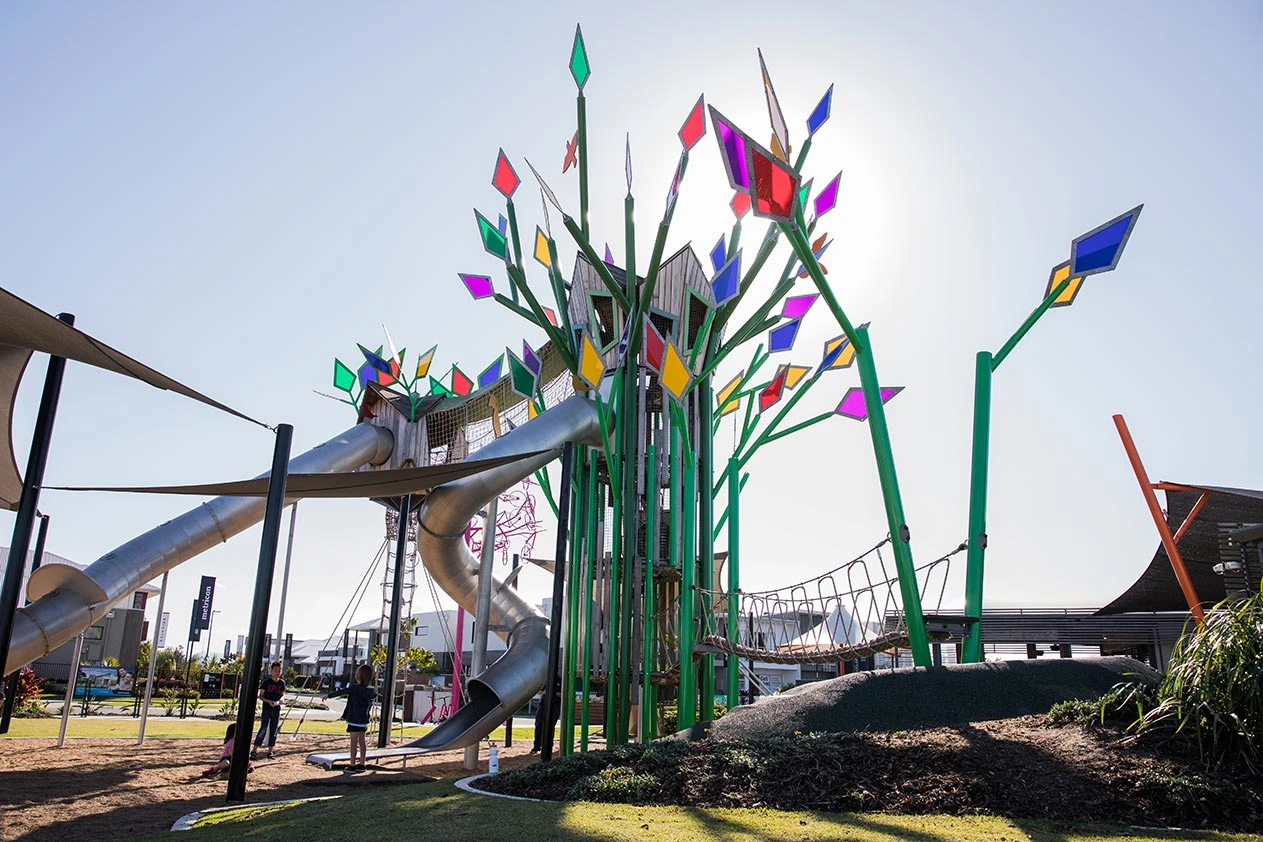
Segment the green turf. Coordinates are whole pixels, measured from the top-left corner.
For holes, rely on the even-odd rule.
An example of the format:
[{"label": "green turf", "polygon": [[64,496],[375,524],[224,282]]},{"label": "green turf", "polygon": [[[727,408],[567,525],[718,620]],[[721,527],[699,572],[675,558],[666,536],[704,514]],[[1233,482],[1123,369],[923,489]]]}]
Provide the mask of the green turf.
[{"label": "green turf", "polygon": [[[222,739],[228,721],[207,720],[195,718],[184,719],[150,716],[146,728],[146,736],[156,738],[181,738]],[[67,738],[137,738],[140,720],[131,717],[103,718],[79,718],[72,715],[68,724]],[[60,727],[60,718],[45,719],[13,719],[8,733],[0,738],[56,738]],[[346,734],[346,724],[339,720],[319,720],[307,719],[302,725],[301,732],[305,734]],[[433,724],[405,728],[402,735],[413,740],[433,730]],[[530,739],[534,731],[529,725],[515,724],[514,731],[515,740]],[[294,733],[300,718],[295,715],[282,724],[281,734]],[[505,735],[503,727],[490,734],[490,740],[503,741]],[[397,727],[392,730],[392,735],[399,736],[401,730]]]},{"label": "green turf", "polygon": [[[189,840],[265,839],[269,842],[302,842],[329,837],[330,828],[341,828],[346,837],[379,840],[412,840],[421,828],[441,828],[445,842],[475,842],[511,838],[581,842],[593,840],[636,840],[640,842],[681,842],[717,839],[727,842],[753,842],[764,840],[854,840],[858,842],[897,840],[987,842],[1030,840],[1034,842],[1089,842],[1125,839],[1141,841],[1180,839],[1245,840],[1252,837],[1231,834],[1146,832],[1104,827],[1069,828],[1044,822],[981,817],[862,815],[780,811],[761,809],[711,809],[603,804],[521,802],[466,794],[441,781],[350,794],[343,798],[277,807],[245,808],[211,814],[189,833]],[[167,839],[165,835],[149,837],[154,842]]]}]

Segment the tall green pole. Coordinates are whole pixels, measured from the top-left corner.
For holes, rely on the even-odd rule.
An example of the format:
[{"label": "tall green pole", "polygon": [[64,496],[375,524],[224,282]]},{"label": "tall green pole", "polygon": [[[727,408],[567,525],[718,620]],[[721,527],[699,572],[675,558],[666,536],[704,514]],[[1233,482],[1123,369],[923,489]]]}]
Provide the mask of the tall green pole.
[{"label": "tall green pole", "polygon": [[987,543],[986,526],[986,511],[989,456],[989,429],[993,360],[990,351],[980,351],[976,358],[976,379],[973,434],[965,605],[965,616],[978,618],[979,622],[974,623],[964,641],[962,654],[964,663],[976,663],[982,660],[981,631],[981,619],[985,552]]},{"label": "tall green pole", "polygon": [[644,571],[642,628],[643,636],[640,713],[640,742],[648,742],[656,737],[656,694],[651,678],[656,668],[655,645],[656,635],[654,582],[653,573],[658,541],[658,530],[657,523],[659,504],[656,464],[656,449],[652,437],[647,449],[646,480],[646,547]]},{"label": "tall green pole", "polygon": [[588,171],[587,150],[586,113],[586,100],[581,90],[577,97],[578,147],[577,153],[579,174],[580,206],[580,224],[585,240],[589,235]]},{"label": "tall green pole", "polygon": [[588,517],[586,488],[587,474],[583,466],[588,448],[582,447],[573,469],[573,479],[571,485],[575,492],[570,511],[573,516],[569,534],[575,536],[569,547],[570,558],[567,570],[566,645],[564,653],[561,722],[561,756],[567,756],[573,752],[575,732],[575,705],[577,654],[579,635],[579,606],[583,548],[582,527]]},{"label": "tall green pole", "polygon": [[[507,200],[507,215],[512,241],[514,257],[514,263],[520,275],[524,273],[524,268],[517,220],[514,203],[511,198]],[[518,304],[519,296],[516,284],[510,275],[510,290],[513,304]]]},{"label": "tall green pole", "polygon": [[[711,379],[707,378],[699,384],[695,394],[697,414],[695,421],[698,440],[698,471],[697,484],[703,491],[697,498],[698,513],[696,534],[699,538],[701,582],[701,605],[705,624],[709,629],[713,608],[711,594],[714,588],[714,541],[712,536],[714,523],[713,496],[710,490],[713,486],[713,439],[710,433],[713,417],[713,397]],[[707,652],[701,657],[700,700],[699,720],[710,721],[715,718],[715,655]]]},{"label": "tall green pole", "polygon": [[[728,554],[727,589],[728,593],[727,616],[727,630],[731,640],[737,641],[739,617],[739,498],[740,484],[738,474],[740,469],[739,460],[734,456],[728,460]],[[726,657],[726,687],[728,710],[734,708],[739,700],[739,662],[736,656],[730,653]]]},{"label": "tall green pole", "polygon": [[681,441],[685,463],[684,468],[681,518],[683,539],[679,558],[682,574],[680,598],[679,643],[679,691],[677,729],[689,728],[696,723],[697,692],[693,659],[697,561],[695,533],[696,497],[696,464],[691,452],[686,429],[681,429]]},{"label": "tall green pole", "polygon": [[609,578],[605,633],[606,647],[605,721],[604,726],[607,745],[613,745],[617,742],[618,672],[619,667],[617,658],[619,650],[616,630],[619,626],[619,617],[622,546],[621,523],[621,493],[616,486],[611,485],[613,500],[613,522],[611,530],[611,563],[609,569]]},{"label": "tall green pole", "polygon": [[622,506],[623,526],[623,554],[621,572],[618,634],[619,662],[618,685],[619,717],[617,721],[616,742],[620,744],[627,742],[631,701],[631,679],[633,671],[633,650],[634,576],[639,554],[638,506],[638,463],[640,452],[639,434],[641,415],[640,393],[638,381],[639,369],[629,357],[624,362],[625,379],[622,421],[624,431],[624,482]]},{"label": "tall green pole", "polygon": [[859,327],[856,332],[864,350],[856,353],[868,415],[868,420],[895,557],[906,622],[915,665],[925,667],[931,666],[931,658],[914,564],[910,546],[910,535],[906,522],[897,477],[871,345],[866,327]]},{"label": "tall green pole", "polygon": [[598,517],[596,506],[598,494],[597,468],[595,454],[589,450],[588,475],[585,487],[586,497],[586,508],[589,516],[585,522],[585,598],[583,608],[584,635],[583,652],[582,696],[580,714],[580,746],[583,753],[588,750],[590,724],[589,720],[590,710],[591,675],[593,667],[593,616],[596,599],[594,589],[597,554],[596,543]]}]

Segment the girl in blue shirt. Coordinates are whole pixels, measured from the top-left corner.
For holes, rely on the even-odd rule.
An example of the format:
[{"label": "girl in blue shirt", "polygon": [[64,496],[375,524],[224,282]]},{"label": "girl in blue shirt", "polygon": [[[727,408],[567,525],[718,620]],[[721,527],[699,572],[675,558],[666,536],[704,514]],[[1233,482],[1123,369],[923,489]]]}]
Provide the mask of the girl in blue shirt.
[{"label": "girl in blue shirt", "polygon": [[[343,717],[347,722],[347,731],[350,735],[350,769],[366,769],[366,732],[369,726],[370,711],[378,695],[372,686],[373,674],[372,667],[362,664],[356,671],[355,682],[342,691],[323,696],[324,700],[334,697],[346,696],[348,700]],[[356,763],[357,754],[359,759]]]}]

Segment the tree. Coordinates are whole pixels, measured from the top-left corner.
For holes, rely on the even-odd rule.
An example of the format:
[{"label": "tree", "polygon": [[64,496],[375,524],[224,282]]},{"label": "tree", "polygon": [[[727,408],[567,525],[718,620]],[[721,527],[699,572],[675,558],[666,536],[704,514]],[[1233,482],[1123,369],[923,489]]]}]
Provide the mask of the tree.
[{"label": "tree", "polygon": [[438,672],[439,668],[436,658],[430,650],[418,647],[411,647],[403,655],[403,664],[413,671],[424,674],[433,674]]}]

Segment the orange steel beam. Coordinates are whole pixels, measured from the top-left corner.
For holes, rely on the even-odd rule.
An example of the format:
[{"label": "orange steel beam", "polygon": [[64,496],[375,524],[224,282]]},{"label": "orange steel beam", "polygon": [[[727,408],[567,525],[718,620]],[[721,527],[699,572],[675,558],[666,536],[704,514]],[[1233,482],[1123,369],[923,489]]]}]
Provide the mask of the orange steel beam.
[{"label": "orange steel beam", "polygon": [[1115,414],[1113,419],[1146,501],[1176,576],[1193,616],[1200,627],[1204,624],[1204,612],[1177,546],[1137,451],[1122,414]]},{"label": "orange steel beam", "polygon": [[1173,540],[1177,545],[1182,537],[1201,511],[1207,501],[1209,494],[1208,492],[1203,492],[1189,514],[1174,535]]}]

